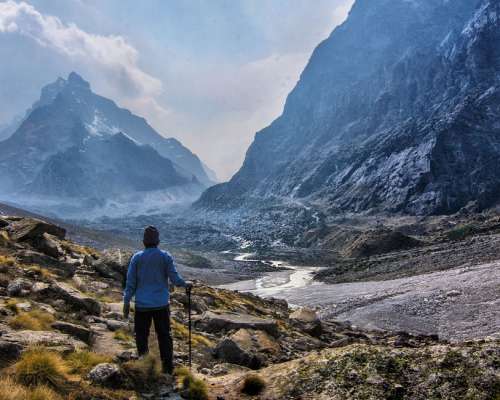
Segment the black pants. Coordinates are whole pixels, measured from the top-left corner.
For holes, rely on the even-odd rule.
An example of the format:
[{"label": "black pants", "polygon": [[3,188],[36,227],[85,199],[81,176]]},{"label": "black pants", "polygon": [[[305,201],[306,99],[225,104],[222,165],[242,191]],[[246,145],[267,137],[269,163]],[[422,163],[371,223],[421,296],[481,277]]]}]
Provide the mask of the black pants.
[{"label": "black pants", "polygon": [[148,342],[151,324],[153,320],[155,328],[164,372],[168,373],[172,373],[173,369],[173,344],[170,327],[170,312],[168,306],[164,308],[153,310],[136,310],[135,315],[135,336],[138,355],[141,356],[147,354],[149,350]]}]

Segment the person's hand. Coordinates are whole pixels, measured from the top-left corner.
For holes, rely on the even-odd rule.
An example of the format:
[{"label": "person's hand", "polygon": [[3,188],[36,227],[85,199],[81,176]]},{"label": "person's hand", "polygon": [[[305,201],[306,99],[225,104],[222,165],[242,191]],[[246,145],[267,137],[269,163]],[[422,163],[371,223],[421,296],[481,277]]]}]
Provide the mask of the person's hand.
[{"label": "person's hand", "polygon": [[189,281],[187,281],[186,283],[185,290],[186,288],[186,293],[190,293],[191,292],[193,287],[193,283]]},{"label": "person's hand", "polygon": [[123,315],[124,319],[128,319],[129,318],[130,310],[130,304],[126,303],[124,303],[123,308]]}]

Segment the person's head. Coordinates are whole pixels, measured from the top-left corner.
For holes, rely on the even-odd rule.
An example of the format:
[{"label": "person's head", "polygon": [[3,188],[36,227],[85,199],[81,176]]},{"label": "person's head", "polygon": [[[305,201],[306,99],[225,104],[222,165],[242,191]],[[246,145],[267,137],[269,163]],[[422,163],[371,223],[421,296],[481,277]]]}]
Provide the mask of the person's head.
[{"label": "person's head", "polygon": [[146,248],[149,248],[156,247],[160,244],[159,232],[156,228],[152,226],[149,226],[145,228],[143,238],[143,243]]}]

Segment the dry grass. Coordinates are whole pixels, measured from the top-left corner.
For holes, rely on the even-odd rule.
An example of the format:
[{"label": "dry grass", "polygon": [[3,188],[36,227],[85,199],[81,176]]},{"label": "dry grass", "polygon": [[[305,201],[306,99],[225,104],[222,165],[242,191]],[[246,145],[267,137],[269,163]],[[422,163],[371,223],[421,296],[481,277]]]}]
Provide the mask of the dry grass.
[{"label": "dry grass", "polygon": [[2,378],[0,381],[0,400],[25,400],[27,397],[27,389],[14,381],[13,379],[9,378]]},{"label": "dry grass", "polygon": [[38,265],[31,265],[26,269],[33,272],[37,274],[38,277],[45,281],[50,280],[55,277],[55,275],[45,268],[42,267]]},{"label": "dry grass", "polygon": [[[188,328],[184,325],[178,322],[175,319],[171,319],[171,325],[172,333],[175,338],[182,340],[188,340],[189,333]],[[192,342],[193,346],[213,347],[214,343],[207,338],[200,334],[192,333]]]},{"label": "dry grass", "polygon": [[95,366],[101,363],[107,363],[112,361],[112,358],[108,356],[90,351],[85,350],[83,351],[75,352],[70,354],[66,359],[66,363],[69,368],[69,372],[73,374],[84,375],[88,373]]},{"label": "dry grass", "polygon": [[28,312],[20,312],[9,321],[9,325],[14,329],[19,330],[24,330],[22,329],[38,331],[50,330],[52,322],[54,322],[54,316],[46,312],[39,310],[33,310]]},{"label": "dry grass", "polygon": [[10,256],[0,255],[0,265],[13,266],[17,265],[16,264],[16,259]]},{"label": "dry grass", "polygon": [[186,367],[179,367],[174,370],[174,374],[177,378],[177,384],[182,387],[186,397],[192,400],[208,400],[208,390],[206,385],[204,381],[195,377]]},{"label": "dry grass", "polygon": [[0,378],[0,400],[62,400],[62,397],[53,390],[46,386],[36,386],[33,388],[28,388],[16,382],[11,378]]},{"label": "dry grass", "polygon": [[67,375],[68,369],[63,359],[59,354],[41,347],[35,347],[23,353],[19,361],[14,366],[15,376],[18,381],[29,386],[44,385],[49,385],[53,387],[60,387],[67,379]]},{"label": "dry grass", "polygon": [[9,310],[16,314],[20,311],[19,310],[17,306],[20,302],[20,300],[19,299],[11,298],[5,302],[5,307]]},{"label": "dry grass", "polygon": [[143,388],[154,387],[156,383],[160,380],[162,373],[161,363],[158,357],[150,354],[138,360],[134,360],[123,364],[123,371],[136,388]]},{"label": "dry grass", "polygon": [[133,341],[134,338],[133,337],[129,332],[123,329],[119,329],[113,333],[115,334],[113,335],[116,340],[123,342],[129,342]]}]

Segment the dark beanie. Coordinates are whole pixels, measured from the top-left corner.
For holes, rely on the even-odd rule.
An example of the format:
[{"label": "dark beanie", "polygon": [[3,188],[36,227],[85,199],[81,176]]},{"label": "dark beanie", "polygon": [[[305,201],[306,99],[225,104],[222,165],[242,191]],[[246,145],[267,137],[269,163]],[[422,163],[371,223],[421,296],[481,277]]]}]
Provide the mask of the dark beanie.
[{"label": "dark beanie", "polygon": [[160,242],[159,237],[159,232],[156,228],[152,226],[149,226],[144,229],[143,243],[145,247],[153,247],[157,246]]}]

